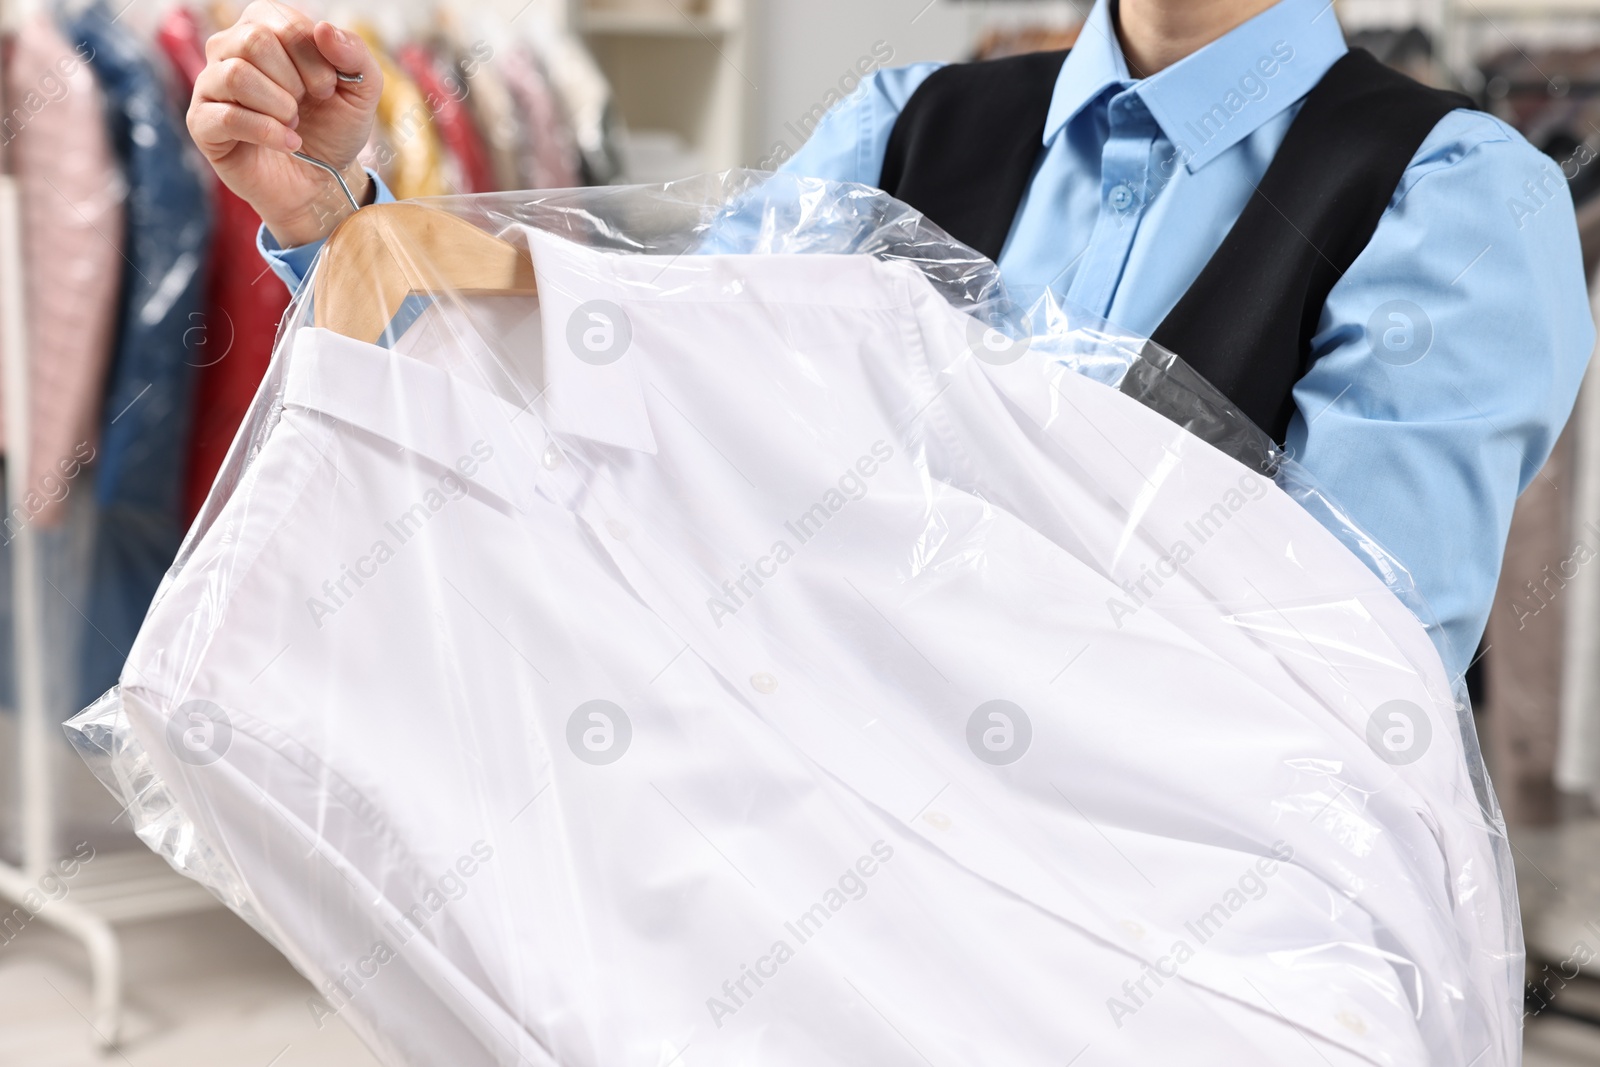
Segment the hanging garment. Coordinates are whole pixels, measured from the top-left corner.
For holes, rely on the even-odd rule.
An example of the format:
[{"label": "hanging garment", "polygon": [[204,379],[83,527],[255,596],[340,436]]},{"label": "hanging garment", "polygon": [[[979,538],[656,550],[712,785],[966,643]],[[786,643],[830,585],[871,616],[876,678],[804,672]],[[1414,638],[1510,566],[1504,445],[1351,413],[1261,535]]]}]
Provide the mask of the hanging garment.
[{"label": "hanging garment", "polygon": [[[1592,372],[1584,381],[1572,419],[1572,493],[1570,526],[1571,550],[1555,562],[1564,619],[1559,740],[1556,750],[1555,782],[1561,789],[1600,800],[1600,395],[1599,378]],[[1600,283],[1591,282],[1591,305],[1600,315]]]},{"label": "hanging garment", "polygon": [[1072,47],[1083,27],[1081,23],[1065,26],[1042,23],[997,27],[987,30],[972,51],[972,60],[977,61],[989,60],[1030,53],[1056,51]]},{"label": "hanging garment", "polygon": [[1368,52],[1385,65],[1425,84],[1459,91],[1461,87],[1457,78],[1436,60],[1433,40],[1429,31],[1418,25],[1404,27],[1394,26],[1368,28],[1351,32],[1348,37],[1349,46]]},{"label": "hanging garment", "polygon": [[[1539,143],[1553,129],[1573,129],[1583,137],[1593,132],[1582,120],[1596,117],[1591,89],[1600,81],[1600,47],[1505,48],[1478,61],[1486,95],[1495,113]],[[1558,78],[1567,83],[1561,92],[1555,92]]]},{"label": "hanging garment", "polygon": [[390,58],[376,32],[370,27],[357,25],[356,30],[373,54],[383,76],[383,89],[379,100],[372,145],[362,155],[363,164],[378,172],[398,199],[444,195],[450,191],[444,172],[444,151],[434,121],[434,112],[424,94],[405,72]]},{"label": "hanging garment", "polygon": [[21,25],[5,68],[5,97],[15,105],[0,127],[0,143],[10,156],[23,201],[22,230],[29,353],[31,455],[25,493],[19,495],[21,513],[8,515],[0,538],[9,541],[22,522],[52,526],[62,518],[63,501],[71,491],[87,491],[86,465],[97,453],[99,438],[98,420],[109,364],[122,270],[124,184],[103,122],[105,100],[85,61],[47,16],[39,15]]},{"label": "hanging garment", "polygon": [[492,170],[494,189],[505,191],[534,188],[521,179],[520,163],[524,150],[524,133],[511,92],[503,77],[500,64],[494,58],[494,49],[483,39],[469,44],[452,34],[441,45],[450,58],[454,75],[467,89],[466,104],[471,114],[473,125],[482,135]]},{"label": "hanging garment", "polygon": [[224,510],[195,539],[140,636],[117,698],[143,747],[141,783],[171,787],[161,834],[177,839],[176,809],[250,915],[389,1063],[658,1064],[693,1046],[696,1063],[1058,1064],[1092,1047],[1129,1062],[1332,1064],[1514,1064],[1521,978],[1512,902],[1443,666],[1421,626],[1376,578],[1287,494],[1128,397],[1046,359],[974,359],[974,326],[913,267],[861,255],[611,256],[530,229],[539,301],[441,295],[391,350],[305,326],[287,337],[270,427]]},{"label": "hanging garment", "polygon": [[422,93],[447,153],[445,183],[453,193],[494,192],[494,177],[487,150],[469,112],[462,103],[470,87],[440,55],[433,42],[426,44],[412,42],[401,46],[395,54],[396,61],[413,80]]},{"label": "hanging garment", "polygon": [[181,541],[184,473],[191,427],[197,344],[205,337],[192,331],[204,321],[202,275],[211,224],[200,170],[151,59],[102,4],[94,4],[72,19],[66,34],[77,46],[92,49],[91,68],[105,90],[110,138],[124,170],[128,188],[123,273],[114,360],[103,406],[95,490],[101,510],[87,616],[99,639],[85,649],[84,693],[99,693],[114,682],[142,618]]},{"label": "hanging garment", "polygon": [[[23,20],[14,37],[0,39],[0,95],[9,105],[0,111],[0,166],[14,174],[21,204],[19,236],[24,269],[19,279],[24,315],[30,458],[26,470],[9,454],[0,475],[0,497],[11,505],[0,526],[0,707],[1,748],[14,755],[20,698],[17,670],[19,596],[13,582],[22,531],[31,533],[28,563],[38,597],[25,618],[39,653],[34,663],[43,713],[56,722],[66,720],[85,695],[79,685],[84,640],[99,641],[81,615],[95,538],[94,461],[100,446],[99,424],[121,287],[125,184],[108,136],[104,115],[105,99],[86,62],[87,52],[74,48],[47,14]],[[51,769],[58,787],[51,800],[59,841],[93,840],[98,849],[127,825],[111,826],[115,812],[81,790],[87,780],[67,763]],[[14,863],[21,856],[23,820],[16,808],[18,797],[8,788],[0,796],[0,853]],[[64,754],[51,745],[42,757],[53,763]],[[26,479],[25,485],[7,486],[8,478]]]},{"label": "hanging garment", "polygon": [[1482,709],[1487,752],[1509,826],[1536,826],[1556,822],[1559,811],[1554,775],[1558,748],[1565,618],[1570,604],[1564,588],[1576,574],[1579,556],[1600,549],[1595,535],[1579,536],[1585,547],[1576,549],[1571,539],[1570,473],[1575,426],[1568,424],[1542,470],[1518,500],[1509,533],[1503,565],[1485,636],[1486,686]]},{"label": "hanging garment", "polygon": [[[211,183],[218,216],[209,253],[203,333],[195,337],[191,358],[198,368],[193,431],[188,448],[184,506],[185,523],[198,514],[269,363],[277,324],[289,302],[288,293],[262,271],[254,244],[261,221],[252,207],[219,180]],[[189,94],[205,63],[204,34],[195,15],[186,8],[173,8],[166,15],[157,34],[160,44]]]},{"label": "hanging garment", "polygon": [[517,187],[533,189],[567,188],[580,184],[580,163],[576,141],[537,57],[527,45],[514,45],[503,50],[496,59],[525,124],[521,170],[526,180]]},{"label": "hanging garment", "polygon": [[576,36],[566,31],[540,26],[534,30],[530,43],[561,105],[563,115],[574,136],[579,151],[584,185],[605,185],[617,180],[623,175],[617,132],[620,125],[611,88],[591,53]]}]

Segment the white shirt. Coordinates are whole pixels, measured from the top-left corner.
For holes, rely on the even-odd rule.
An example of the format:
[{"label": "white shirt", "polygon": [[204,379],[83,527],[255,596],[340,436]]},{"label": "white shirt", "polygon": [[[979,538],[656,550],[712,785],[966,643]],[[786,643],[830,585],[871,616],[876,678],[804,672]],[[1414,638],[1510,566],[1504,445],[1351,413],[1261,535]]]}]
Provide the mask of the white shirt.
[{"label": "white shirt", "polygon": [[1521,956],[1500,831],[1484,822],[1446,674],[1423,629],[1357,560],[1279,489],[1124,396],[1031,353],[1003,366],[974,358],[969,321],[910,267],[856,255],[616,257],[531,231],[540,300],[440,298],[392,352],[308,327],[291,332],[258,448],[214,520],[193,535],[130,656],[121,698],[152,765],[231,873],[247,914],[324,990],[324,998],[394,1063],[603,1065],[1286,1063],[1443,1064],[1516,1062]]}]

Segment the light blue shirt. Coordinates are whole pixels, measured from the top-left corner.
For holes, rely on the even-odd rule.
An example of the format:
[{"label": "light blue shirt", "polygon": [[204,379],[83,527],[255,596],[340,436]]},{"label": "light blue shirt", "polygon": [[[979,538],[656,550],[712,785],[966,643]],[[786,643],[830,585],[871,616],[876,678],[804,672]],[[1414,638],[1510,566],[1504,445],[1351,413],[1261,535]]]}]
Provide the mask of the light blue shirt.
[{"label": "light blue shirt", "polygon": [[[299,246],[282,247],[263,225],[258,229],[257,242],[258,250],[273,271],[293,293],[297,292],[302,282],[309,272],[316,255],[321,249],[323,240]],[[375,186],[374,204],[394,203],[396,199],[375,171],[369,168],[365,171]]]},{"label": "light blue shirt", "polygon": [[[1432,633],[1452,671],[1465,671],[1486,625],[1515,499],[1542,467],[1570,411],[1594,341],[1572,203],[1559,168],[1503,122],[1464,109],[1444,118],[1416,152],[1368,246],[1330,292],[1312,345],[1317,362],[1293,390],[1297,408],[1285,444],[1335,502],[1409,571],[1440,625]],[[1327,0],[1285,0],[1152,78],[1132,78],[1113,29],[1110,0],[1098,0],[1053,88],[1040,161],[998,262],[1013,297],[1024,305],[1046,290],[1142,336],[1152,334],[1219,246],[1264,174],[1306,94],[1347,48]],[[876,72],[820,122],[811,138],[781,169],[821,178],[877,185],[892,125],[910,95],[939,65],[921,64]],[[276,251],[263,244],[263,252],[291,289],[303,278],[316,247]]]}]

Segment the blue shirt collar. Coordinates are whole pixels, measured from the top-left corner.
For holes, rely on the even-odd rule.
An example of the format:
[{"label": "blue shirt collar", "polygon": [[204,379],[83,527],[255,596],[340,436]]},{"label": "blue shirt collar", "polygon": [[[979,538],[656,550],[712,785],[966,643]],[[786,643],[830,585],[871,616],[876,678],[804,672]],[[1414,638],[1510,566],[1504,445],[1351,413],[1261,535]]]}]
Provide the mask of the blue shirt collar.
[{"label": "blue shirt collar", "polygon": [[1097,0],[1057,78],[1043,137],[1047,144],[1079,113],[1109,88],[1132,88],[1193,172],[1302,98],[1348,49],[1328,0],[1284,0],[1168,68],[1140,81],[1131,76],[1116,36],[1111,0]]}]

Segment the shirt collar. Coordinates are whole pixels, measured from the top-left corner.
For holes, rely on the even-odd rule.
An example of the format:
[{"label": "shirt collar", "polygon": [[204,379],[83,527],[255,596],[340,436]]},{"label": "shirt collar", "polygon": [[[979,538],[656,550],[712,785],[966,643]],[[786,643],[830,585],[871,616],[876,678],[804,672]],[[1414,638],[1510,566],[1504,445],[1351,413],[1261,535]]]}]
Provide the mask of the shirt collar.
[{"label": "shirt collar", "polygon": [[1131,87],[1193,172],[1305,96],[1347,49],[1341,30],[1327,0],[1284,0],[1156,75],[1137,81],[1130,74],[1114,29],[1113,0],[1097,0],[1059,74],[1047,117],[1043,141],[1048,144],[1079,113],[1108,89]]},{"label": "shirt collar", "polygon": [[619,257],[581,246],[528,226],[524,226],[537,278],[543,337],[543,416],[554,433],[577,435],[602,443],[651,454],[657,451],[633,340],[633,324],[624,306],[637,307],[640,299],[619,274]]}]

